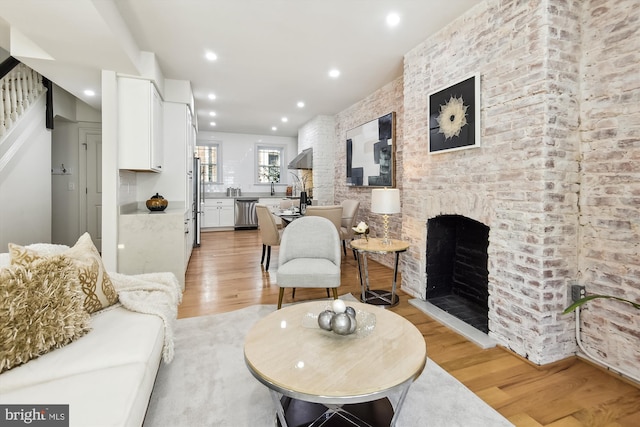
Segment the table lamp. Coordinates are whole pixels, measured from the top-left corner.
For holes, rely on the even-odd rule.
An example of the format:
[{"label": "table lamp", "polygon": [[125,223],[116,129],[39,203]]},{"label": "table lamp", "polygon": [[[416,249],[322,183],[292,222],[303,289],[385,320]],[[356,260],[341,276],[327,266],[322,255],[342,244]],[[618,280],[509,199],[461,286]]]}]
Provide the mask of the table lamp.
[{"label": "table lamp", "polygon": [[385,188],[383,189],[373,189],[371,199],[371,212],[374,213],[383,214],[384,228],[384,235],[382,243],[385,245],[391,245],[391,240],[389,239],[388,226],[388,222],[389,214],[401,213],[400,204],[400,194],[398,189],[393,189]]}]

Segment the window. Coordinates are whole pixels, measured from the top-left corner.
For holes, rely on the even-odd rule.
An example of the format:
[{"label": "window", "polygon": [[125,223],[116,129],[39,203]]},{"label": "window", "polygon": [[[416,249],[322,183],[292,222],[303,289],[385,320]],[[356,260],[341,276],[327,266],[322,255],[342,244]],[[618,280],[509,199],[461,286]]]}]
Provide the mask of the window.
[{"label": "window", "polygon": [[221,183],[222,181],[221,175],[220,154],[220,148],[219,144],[210,144],[206,145],[200,145],[196,146],[196,157],[201,158],[201,165],[202,181],[205,183]]},{"label": "window", "polygon": [[284,167],[283,163],[284,159],[284,147],[280,146],[257,146],[256,152],[257,154],[257,183],[281,183],[281,172]]}]

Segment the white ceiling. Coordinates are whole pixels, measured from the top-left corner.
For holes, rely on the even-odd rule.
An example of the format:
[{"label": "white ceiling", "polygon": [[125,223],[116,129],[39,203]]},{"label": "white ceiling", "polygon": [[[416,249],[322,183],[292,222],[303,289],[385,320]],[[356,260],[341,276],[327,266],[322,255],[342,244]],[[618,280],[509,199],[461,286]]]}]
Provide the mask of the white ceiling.
[{"label": "white ceiling", "polygon": [[[0,0],[0,46],[69,92],[96,108],[100,108],[101,69],[138,75],[143,60],[139,51],[154,52],[165,78],[191,81],[200,130],[266,135],[295,136],[302,125],[317,115],[333,115],[356,103],[402,74],[402,56],[479,2],[475,0],[252,0]],[[392,11],[400,15],[400,24],[394,28],[386,27],[385,18]],[[215,52],[219,58],[214,62],[205,61],[204,54],[209,51]],[[327,76],[330,68],[338,68],[342,74],[335,80]],[[91,99],[82,93],[87,88],[93,88],[98,95]],[[206,95],[216,93],[217,99],[211,102]],[[304,108],[295,107],[299,100],[306,102]],[[216,111],[217,117],[209,118],[209,111]]]}]

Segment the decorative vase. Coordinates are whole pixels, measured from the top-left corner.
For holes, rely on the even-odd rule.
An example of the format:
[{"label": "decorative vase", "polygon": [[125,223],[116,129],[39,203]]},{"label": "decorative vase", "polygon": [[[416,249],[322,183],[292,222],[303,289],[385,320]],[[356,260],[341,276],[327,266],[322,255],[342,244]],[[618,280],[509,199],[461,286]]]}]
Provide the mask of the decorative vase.
[{"label": "decorative vase", "polygon": [[300,212],[303,216],[306,212],[307,202],[307,194],[305,191],[301,191],[303,192],[300,192]]},{"label": "decorative vase", "polygon": [[146,206],[151,212],[163,211],[167,208],[168,202],[165,198],[157,193],[146,201]]}]

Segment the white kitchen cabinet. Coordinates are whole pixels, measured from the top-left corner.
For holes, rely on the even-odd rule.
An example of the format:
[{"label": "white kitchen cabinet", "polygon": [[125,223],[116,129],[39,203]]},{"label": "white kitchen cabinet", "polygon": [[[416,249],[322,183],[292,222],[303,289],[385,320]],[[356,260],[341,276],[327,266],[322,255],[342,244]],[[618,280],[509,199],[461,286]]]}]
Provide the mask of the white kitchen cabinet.
[{"label": "white kitchen cabinet", "polygon": [[234,199],[206,199],[204,207],[204,217],[203,224],[204,228],[223,227],[233,227],[235,224],[235,203]]},{"label": "white kitchen cabinet", "polygon": [[280,203],[282,199],[277,197],[274,197],[270,198],[259,198],[257,203],[265,205],[273,212],[277,212],[280,208]]},{"label": "white kitchen cabinet", "polygon": [[192,213],[187,211],[184,215],[184,254],[185,270],[185,274],[192,253],[194,241],[194,230],[192,218],[191,219]]},{"label": "white kitchen cabinet", "polygon": [[220,210],[220,214],[219,223],[221,227],[229,227],[229,226],[233,227],[235,224],[235,205],[229,206],[223,206]]},{"label": "white kitchen cabinet", "polygon": [[141,199],[149,197],[157,192],[169,201],[170,207],[184,206],[185,209],[193,211],[193,149],[195,138],[192,124],[190,111],[187,105],[168,101],[163,103],[164,123],[164,160],[162,173],[137,173],[137,191]]},{"label": "white kitchen cabinet", "polygon": [[160,172],[163,168],[163,102],[153,83],[149,80],[121,77],[118,80],[119,159],[118,168],[122,169]]}]

